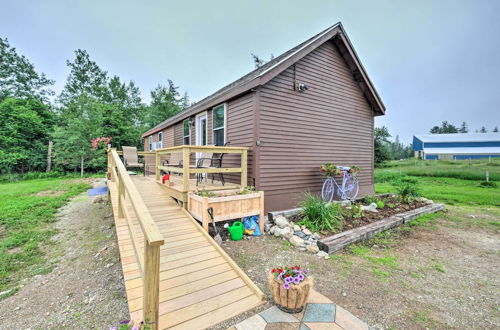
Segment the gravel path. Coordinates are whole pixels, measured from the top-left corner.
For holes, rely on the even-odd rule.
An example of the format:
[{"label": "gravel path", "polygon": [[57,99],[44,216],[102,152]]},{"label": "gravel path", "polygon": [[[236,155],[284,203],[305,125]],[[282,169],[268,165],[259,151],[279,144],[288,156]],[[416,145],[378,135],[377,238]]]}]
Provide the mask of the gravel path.
[{"label": "gravel path", "polygon": [[[14,295],[0,301],[0,329],[106,329],[128,318],[128,309],[126,300],[112,213],[106,199],[90,197],[83,193],[70,201],[59,213],[59,221],[54,224],[58,232],[46,250],[49,262],[53,264],[53,269],[50,273],[23,280],[23,287]],[[103,185],[101,181],[95,185]]]}]

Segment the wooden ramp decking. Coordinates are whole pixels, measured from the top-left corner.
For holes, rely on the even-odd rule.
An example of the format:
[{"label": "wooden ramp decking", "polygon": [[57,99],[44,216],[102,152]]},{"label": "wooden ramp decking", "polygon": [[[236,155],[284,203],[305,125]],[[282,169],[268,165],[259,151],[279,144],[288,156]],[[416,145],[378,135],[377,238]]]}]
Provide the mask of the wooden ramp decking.
[{"label": "wooden ramp decking", "polygon": [[[164,238],[165,244],[160,247],[160,259],[159,329],[201,329],[209,327],[253,308],[263,303],[263,293],[187,212],[176,203],[153,179],[137,176],[132,176],[133,181]],[[143,292],[143,283],[126,219],[118,217],[118,190],[114,182],[108,181],[115,222],[129,309],[132,320],[142,320]],[[144,245],[143,234],[130,202],[126,201],[127,217],[132,219],[139,247]]]}]

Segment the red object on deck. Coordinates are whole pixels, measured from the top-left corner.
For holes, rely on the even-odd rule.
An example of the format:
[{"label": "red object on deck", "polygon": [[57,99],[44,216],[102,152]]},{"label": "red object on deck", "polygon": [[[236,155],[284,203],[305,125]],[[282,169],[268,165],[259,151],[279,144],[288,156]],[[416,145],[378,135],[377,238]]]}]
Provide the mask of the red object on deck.
[{"label": "red object on deck", "polygon": [[165,174],[162,178],[162,184],[165,184],[166,181],[169,181],[170,176],[169,174]]}]

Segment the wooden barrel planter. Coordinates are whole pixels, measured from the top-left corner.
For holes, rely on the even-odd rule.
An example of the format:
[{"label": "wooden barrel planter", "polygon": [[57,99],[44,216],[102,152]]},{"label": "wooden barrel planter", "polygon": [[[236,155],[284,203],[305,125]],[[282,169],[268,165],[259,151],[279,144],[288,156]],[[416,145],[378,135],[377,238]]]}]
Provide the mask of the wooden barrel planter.
[{"label": "wooden barrel planter", "polygon": [[276,278],[271,274],[268,278],[268,285],[278,308],[287,313],[298,313],[302,311],[307,301],[311,289],[313,285],[313,279],[311,276],[307,276],[302,282],[297,285],[291,285],[289,289],[285,289],[283,286],[284,282]]},{"label": "wooden barrel planter", "polygon": [[212,220],[207,210],[212,207],[215,222],[237,219],[249,216],[259,215],[259,226],[262,234],[264,223],[264,191],[256,191],[244,194],[237,194],[239,190],[233,190],[211,191],[215,196],[203,197],[191,191],[188,195],[188,210],[195,219],[201,222],[204,229],[208,232],[208,227]]}]

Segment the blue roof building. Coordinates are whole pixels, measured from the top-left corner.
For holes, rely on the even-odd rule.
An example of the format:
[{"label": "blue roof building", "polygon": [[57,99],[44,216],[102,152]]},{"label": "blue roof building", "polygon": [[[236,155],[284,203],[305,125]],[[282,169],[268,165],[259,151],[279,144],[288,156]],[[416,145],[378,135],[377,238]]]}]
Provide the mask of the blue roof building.
[{"label": "blue roof building", "polygon": [[475,159],[495,157],[500,157],[500,133],[455,133],[453,134],[436,134],[414,135],[413,140],[413,148],[415,152],[415,157],[426,159],[445,159],[450,160],[457,159]]}]

